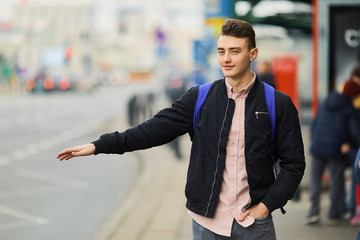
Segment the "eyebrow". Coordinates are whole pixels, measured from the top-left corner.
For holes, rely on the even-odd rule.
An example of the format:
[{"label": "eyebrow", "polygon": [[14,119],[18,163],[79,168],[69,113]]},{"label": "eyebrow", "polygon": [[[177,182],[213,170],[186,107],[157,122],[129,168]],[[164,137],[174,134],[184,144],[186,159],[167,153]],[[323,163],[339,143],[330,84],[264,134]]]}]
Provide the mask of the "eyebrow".
[{"label": "eyebrow", "polygon": [[[229,48],[229,50],[241,50],[241,48],[239,47],[233,47]],[[217,50],[223,50],[226,48],[218,47]]]}]

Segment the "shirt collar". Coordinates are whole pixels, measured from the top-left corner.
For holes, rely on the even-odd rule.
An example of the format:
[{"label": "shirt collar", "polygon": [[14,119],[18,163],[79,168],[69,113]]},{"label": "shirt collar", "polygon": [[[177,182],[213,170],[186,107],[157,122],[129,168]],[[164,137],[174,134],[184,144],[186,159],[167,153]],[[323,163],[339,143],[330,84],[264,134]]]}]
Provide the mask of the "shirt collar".
[{"label": "shirt collar", "polygon": [[233,93],[242,93],[246,96],[247,96],[251,89],[254,83],[256,78],[256,74],[255,72],[251,72],[251,73],[253,77],[250,83],[242,89],[243,90],[238,91],[231,86],[229,82],[228,82],[225,77],[225,82],[227,90],[227,92],[228,96],[232,96]]}]

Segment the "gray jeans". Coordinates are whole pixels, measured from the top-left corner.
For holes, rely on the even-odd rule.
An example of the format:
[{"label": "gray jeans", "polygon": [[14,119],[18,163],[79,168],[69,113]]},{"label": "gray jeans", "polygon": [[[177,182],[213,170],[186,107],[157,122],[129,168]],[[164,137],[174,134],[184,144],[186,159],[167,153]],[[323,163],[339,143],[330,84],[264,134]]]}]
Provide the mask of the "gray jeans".
[{"label": "gray jeans", "polygon": [[209,230],[203,227],[194,220],[192,222],[193,240],[276,240],[276,235],[274,226],[271,214],[266,218],[256,219],[253,225],[246,228],[237,223],[236,219],[233,222],[231,237],[227,237],[216,234]]},{"label": "gray jeans", "polygon": [[312,165],[310,177],[310,198],[311,204],[310,215],[318,215],[320,212],[320,201],[322,189],[321,190],[322,181],[322,177],[324,173],[326,167],[329,167],[330,175],[330,206],[328,215],[330,218],[334,218],[338,217],[342,213],[340,208],[341,204],[341,195],[343,190],[344,184],[344,173],[346,165],[344,160],[340,159],[328,159],[312,158]]}]

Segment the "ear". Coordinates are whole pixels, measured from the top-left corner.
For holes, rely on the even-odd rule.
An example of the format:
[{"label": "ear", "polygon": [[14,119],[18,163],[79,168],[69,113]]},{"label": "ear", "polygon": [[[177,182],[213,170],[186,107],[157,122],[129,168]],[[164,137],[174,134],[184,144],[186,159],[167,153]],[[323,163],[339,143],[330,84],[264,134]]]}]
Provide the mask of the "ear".
[{"label": "ear", "polygon": [[250,62],[251,62],[255,60],[258,54],[258,49],[257,48],[253,48],[252,50],[251,48],[250,55],[250,60],[249,58]]}]

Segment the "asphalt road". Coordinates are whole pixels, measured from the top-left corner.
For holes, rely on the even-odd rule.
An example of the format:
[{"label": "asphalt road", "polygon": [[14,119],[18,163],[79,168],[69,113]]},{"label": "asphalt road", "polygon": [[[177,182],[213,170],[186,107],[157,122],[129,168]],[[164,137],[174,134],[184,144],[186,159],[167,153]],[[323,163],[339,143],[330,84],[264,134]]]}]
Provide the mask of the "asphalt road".
[{"label": "asphalt road", "polygon": [[128,99],[134,91],[138,90],[139,86],[118,86],[114,87],[103,87],[91,92],[78,92],[35,94],[23,94],[0,97],[0,239],[13,240],[23,239],[50,240],[86,240],[91,238],[101,226],[104,221],[126,193],[136,175],[139,163],[133,154],[120,155],[100,155],[74,159],[64,162],[60,162],[55,158],[57,153],[63,149],[70,146],[87,143],[98,138],[103,131],[110,131],[110,123],[120,116],[126,116]]}]

